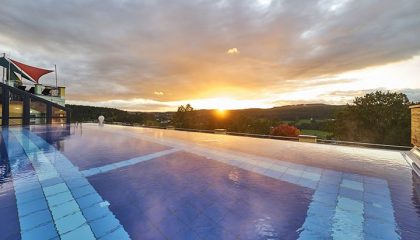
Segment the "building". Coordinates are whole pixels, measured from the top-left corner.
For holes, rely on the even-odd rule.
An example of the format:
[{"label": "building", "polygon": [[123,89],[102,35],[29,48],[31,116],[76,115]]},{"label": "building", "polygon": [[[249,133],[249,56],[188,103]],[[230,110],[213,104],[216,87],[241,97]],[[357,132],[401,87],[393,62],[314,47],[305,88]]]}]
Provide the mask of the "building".
[{"label": "building", "polygon": [[17,125],[45,124],[64,123],[68,123],[70,116],[68,109],[65,106],[65,87],[61,86],[48,86],[40,83],[40,78],[44,75],[55,71],[31,66],[17,61],[3,55],[0,59],[0,65],[2,68],[2,81],[0,84],[0,118],[2,126]]}]

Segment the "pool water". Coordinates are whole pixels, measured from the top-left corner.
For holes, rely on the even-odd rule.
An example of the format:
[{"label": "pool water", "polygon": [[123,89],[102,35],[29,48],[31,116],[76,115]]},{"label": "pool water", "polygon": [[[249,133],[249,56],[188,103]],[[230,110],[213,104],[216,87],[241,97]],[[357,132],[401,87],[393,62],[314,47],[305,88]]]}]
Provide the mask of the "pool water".
[{"label": "pool water", "polygon": [[106,125],[84,124],[57,126],[33,126],[29,128],[5,128],[1,130],[0,201],[0,239],[227,239],[418,239],[420,235],[420,180],[412,172],[404,157],[404,152],[283,141],[232,136]]}]

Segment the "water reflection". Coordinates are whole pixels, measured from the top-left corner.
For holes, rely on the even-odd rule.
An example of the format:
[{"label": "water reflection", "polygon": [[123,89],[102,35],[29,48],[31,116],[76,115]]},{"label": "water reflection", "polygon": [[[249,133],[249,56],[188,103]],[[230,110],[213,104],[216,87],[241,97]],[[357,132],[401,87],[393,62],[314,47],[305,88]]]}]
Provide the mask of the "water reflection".
[{"label": "water reflection", "polygon": [[418,177],[414,171],[412,171],[413,189],[413,194],[412,199],[414,207],[415,205],[416,211],[419,215],[420,213],[420,177]]},{"label": "water reflection", "polygon": [[6,149],[3,138],[0,133],[0,186],[5,182],[6,182],[10,181],[11,175],[11,170]]}]

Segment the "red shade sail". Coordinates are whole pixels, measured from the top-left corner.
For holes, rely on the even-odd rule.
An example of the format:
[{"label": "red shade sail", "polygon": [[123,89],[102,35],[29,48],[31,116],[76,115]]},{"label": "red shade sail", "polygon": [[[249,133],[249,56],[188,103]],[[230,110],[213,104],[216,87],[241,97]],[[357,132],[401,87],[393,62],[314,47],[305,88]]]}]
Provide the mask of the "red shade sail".
[{"label": "red shade sail", "polygon": [[14,60],[10,59],[13,63],[29,76],[36,82],[38,83],[40,77],[51,72],[54,72],[51,70],[49,70],[35,67],[24,64]]}]

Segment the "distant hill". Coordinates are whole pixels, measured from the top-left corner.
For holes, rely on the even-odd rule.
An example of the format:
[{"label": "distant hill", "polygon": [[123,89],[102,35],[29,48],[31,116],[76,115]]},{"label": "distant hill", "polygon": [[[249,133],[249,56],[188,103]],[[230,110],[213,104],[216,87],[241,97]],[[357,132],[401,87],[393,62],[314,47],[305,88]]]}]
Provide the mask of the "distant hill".
[{"label": "distant hill", "polygon": [[300,104],[298,105],[291,105],[276,107],[268,109],[252,109],[234,110],[234,112],[239,112],[243,113],[250,114],[258,118],[264,118],[279,121],[281,120],[292,121],[299,119],[311,119],[309,118],[318,119],[328,119],[333,118],[334,113],[338,110],[342,109],[345,105],[338,105],[316,104]]},{"label": "distant hill", "polygon": [[[301,119],[314,119],[323,120],[333,118],[334,114],[337,110],[341,109],[345,106],[343,105],[311,104],[301,104],[297,105],[291,105],[276,107],[268,109],[250,109],[230,110],[230,115],[236,115],[247,116],[248,118],[265,119],[272,121],[295,121]],[[71,117],[72,121],[96,121],[99,115],[104,115],[107,122],[118,122],[137,123],[141,124],[150,123],[158,124],[167,120],[171,120],[175,112],[132,112],[111,108],[76,105],[66,105],[71,111]],[[213,110],[196,110],[196,114],[204,118],[212,115]]]}]

